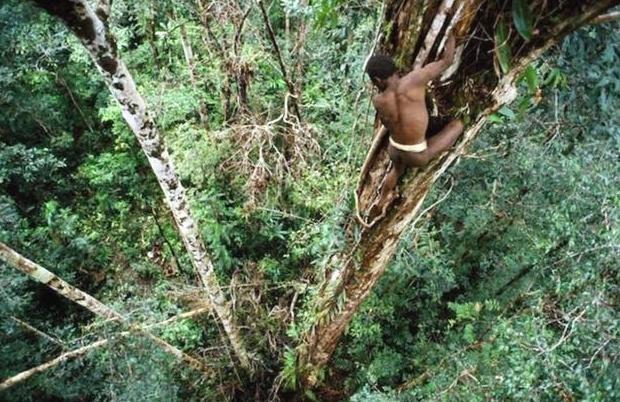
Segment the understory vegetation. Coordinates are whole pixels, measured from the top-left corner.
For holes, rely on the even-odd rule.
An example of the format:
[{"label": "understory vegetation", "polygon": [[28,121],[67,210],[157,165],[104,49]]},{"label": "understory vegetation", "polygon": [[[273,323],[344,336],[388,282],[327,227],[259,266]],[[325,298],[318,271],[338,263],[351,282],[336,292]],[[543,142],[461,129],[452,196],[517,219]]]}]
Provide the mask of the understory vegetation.
[{"label": "understory vegetation", "polygon": [[[371,142],[374,120],[370,85],[363,75],[364,60],[374,50],[382,4],[372,0],[340,0],[262,2],[280,47],[275,52],[257,2],[114,0],[109,21],[122,57],[147,102],[166,142],[223,289],[231,300],[245,342],[260,375],[253,376],[237,368],[220,323],[210,312],[157,325],[178,314],[208,307],[159,186],[140,147],[84,48],[60,23],[27,2],[7,0],[0,5],[0,223],[0,241],[139,324],[149,325],[161,339],[206,361],[216,375],[208,378],[175,360],[139,333],[126,333],[119,322],[101,319],[0,261],[0,380],[98,340],[109,339],[107,344],[40,373],[0,393],[0,401],[95,401],[258,400],[294,398],[285,388],[296,382],[294,349],[313,317],[308,304],[332,257],[345,241],[340,227],[349,224],[356,179]],[[419,218],[408,228],[388,269],[351,322],[325,373],[325,383],[304,397],[315,400],[388,401],[620,400],[619,344],[620,214],[620,33],[617,22],[582,27],[530,65],[520,79],[518,99],[492,115],[472,148],[435,184]],[[289,79],[298,96],[286,96]],[[284,78],[277,58],[282,58],[289,78]]]}]

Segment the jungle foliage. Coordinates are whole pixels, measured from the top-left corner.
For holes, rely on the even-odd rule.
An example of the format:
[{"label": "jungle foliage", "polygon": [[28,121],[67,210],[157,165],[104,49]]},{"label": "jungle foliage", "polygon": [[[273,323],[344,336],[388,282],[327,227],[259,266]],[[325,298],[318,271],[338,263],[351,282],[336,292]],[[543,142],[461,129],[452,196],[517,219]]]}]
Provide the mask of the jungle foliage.
[{"label": "jungle foliage", "polygon": [[[218,322],[207,314],[169,323],[154,330],[162,339],[209,362],[218,376],[208,379],[175,361],[137,333],[122,337],[118,323],[103,321],[0,262],[0,378],[6,378],[98,339],[110,338],[108,345],[37,375],[0,394],[7,401],[48,400],[262,400],[274,395],[273,381],[283,389],[296,381],[294,348],[301,332],[313,318],[305,307],[332,256],[344,243],[340,229],[353,207],[352,190],[370,142],[374,115],[362,69],[376,36],[381,4],[372,0],[275,1],[263,3],[298,99],[284,98],[286,84],[256,2],[114,0],[110,24],[122,56],[155,116],[189,197],[203,237],[262,374],[258,379],[234,368]],[[494,113],[473,147],[437,184],[424,206],[431,207],[408,231],[388,269],[353,321],[337,350],[323,387],[305,397],[318,400],[384,401],[445,400],[620,400],[618,327],[619,287],[620,149],[620,31],[614,22],[582,28],[527,68],[520,81],[518,100]],[[191,264],[148,163],[82,46],[56,21],[27,2],[7,0],[0,5],[0,225],[0,240],[138,323],[153,324],[204,305]],[[19,322],[24,321],[48,335],[43,337]],[[517,26],[520,35],[528,35],[527,25]],[[300,121],[295,121],[294,104],[299,106]]]}]

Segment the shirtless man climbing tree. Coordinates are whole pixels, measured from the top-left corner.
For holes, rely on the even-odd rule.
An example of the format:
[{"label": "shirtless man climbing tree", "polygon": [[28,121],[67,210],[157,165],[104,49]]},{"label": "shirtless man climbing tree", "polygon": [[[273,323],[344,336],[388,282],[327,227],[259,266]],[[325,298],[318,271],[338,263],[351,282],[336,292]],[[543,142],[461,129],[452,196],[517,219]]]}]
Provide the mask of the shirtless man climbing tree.
[{"label": "shirtless man climbing tree", "polygon": [[374,106],[382,123],[389,132],[388,152],[393,165],[383,184],[380,205],[384,202],[396,185],[399,178],[407,167],[422,167],[439,154],[453,145],[463,130],[463,123],[458,119],[453,120],[437,134],[427,139],[426,134],[429,118],[425,100],[425,91],[427,83],[438,77],[452,64],[455,50],[455,39],[451,35],[446,43],[442,58],[423,67],[410,72],[401,78],[392,59],[386,56],[376,55],[370,58],[367,64],[366,71],[380,92],[372,98]]}]

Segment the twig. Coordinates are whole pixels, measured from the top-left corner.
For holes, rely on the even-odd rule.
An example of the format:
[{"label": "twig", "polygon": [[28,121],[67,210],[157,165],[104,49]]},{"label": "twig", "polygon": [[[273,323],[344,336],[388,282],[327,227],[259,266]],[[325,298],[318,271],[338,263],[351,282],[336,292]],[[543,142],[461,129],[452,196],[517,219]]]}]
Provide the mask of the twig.
[{"label": "twig", "polygon": [[55,337],[51,336],[44,332],[38,329],[24,321],[21,320],[13,316],[9,317],[22,326],[33,332],[38,335],[63,348],[65,347],[64,343],[59,339]]},{"label": "twig", "polygon": [[65,361],[85,354],[89,351],[109,343],[109,339],[103,339],[98,341],[63,354],[54,359],[33,368],[23,371],[18,374],[7,379],[0,384],[0,391],[3,391],[22,381],[26,380],[36,374],[44,371]]},{"label": "twig", "polygon": [[247,8],[247,9],[243,14],[241,19],[236,29],[236,32],[234,37],[233,46],[233,51],[235,56],[239,58],[239,48],[241,40],[242,33],[246,19],[251,11],[252,7],[251,6]]},{"label": "twig", "polygon": [[545,141],[546,147],[546,149],[549,149],[550,145],[551,142],[560,135],[560,127],[559,116],[558,95],[558,91],[554,89],[554,122],[553,124],[554,134],[549,138]]},{"label": "twig", "polygon": [[595,358],[611,341],[613,339],[607,339],[595,352],[591,357],[587,366],[586,365],[586,369],[589,369],[592,365]]},{"label": "twig", "polygon": [[580,257],[584,254],[591,253],[589,252],[610,248],[614,249],[619,249],[620,251],[620,244],[607,244],[603,245],[594,247],[578,252],[571,253],[566,255],[565,257],[558,260],[552,263],[554,266],[568,259],[575,257]]},{"label": "twig", "polygon": [[442,197],[418,214],[416,218],[412,223],[411,226],[412,230],[415,229],[415,226],[420,219],[428,212],[447,199],[447,198],[451,192],[454,186],[454,180],[451,176],[451,183],[450,187]]},{"label": "twig", "polygon": [[561,345],[564,341],[570,337],[574,330],[574,326],[575,322],[579,320],[586,312],[587,308],[583,310],[566,325],[560,338],[554,345],[547,349],[544,349],[539,352],[539,355],[543,354],[547,354],[551,352]]},{"label": "twig", "polygon": [[615,11],[606,14],[600,15],[594,18],[591,22],[591,24],[598,24],[616,20],[620,18],[620,11]]},{"label": "twig", "polygon": [[382,24],[380,23],[383,21],[385,12],[385,0],[381,2],[381,7],[378,18],[376,23],[375,34],[372,46],[367,56],[364,61],[361,73],[363,77],[364,76],[367,65],[368,62],[374,53],[379,42],[382,36],[381,31]]},{"label": "twig", "polygon": [[163,321],[158,322],[144,326],[145,329],[150,329],[158,327],[167,325],[173,322],[184,319],[191,318],[197,315],[203,314],[211,310],[211,306],[206,306],[208,307],[203,307],[199,308],[183,313],[174,316]]},{"label": "twig", "polygon": [[311,223],[316,224],[317,222],[313,220],[307,218],[287,212],[268,208],[263,207],[259,207],[256,209],[260,210],[277,214],[287,217],[302,220]]},{"label": "twig", "polygon": [[56,74],[56,79],[67,92],[71,101],[82,118],[88,129],[92,133],[94,133],[94,129],[86,117],[79,104],[75,98],[71,90],[66,82],[60,75]]},{"label": "twig", "polygon": [[154,208],[151,208],[151,213],[155,222],[157,228],[160,235],[161,235],[169,249],[176,264],[178,269],[182,267],[174,249],[171,243],[165,234],[165,233],[162,228],[157,215]]}]

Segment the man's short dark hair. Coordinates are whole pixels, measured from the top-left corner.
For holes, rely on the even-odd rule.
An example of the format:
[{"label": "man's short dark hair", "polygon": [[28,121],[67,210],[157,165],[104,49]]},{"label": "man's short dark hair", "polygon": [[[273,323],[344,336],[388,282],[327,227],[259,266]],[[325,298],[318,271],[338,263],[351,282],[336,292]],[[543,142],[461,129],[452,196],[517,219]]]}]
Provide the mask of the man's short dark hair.
[{"label": "man's short dark hair", "polygon": [[396,66],[390,57],[383,55],[373,55],[369,60],[366,66],[366,71],[368,75],[372,78],[386,79],[394,74],[397,70]]}]

